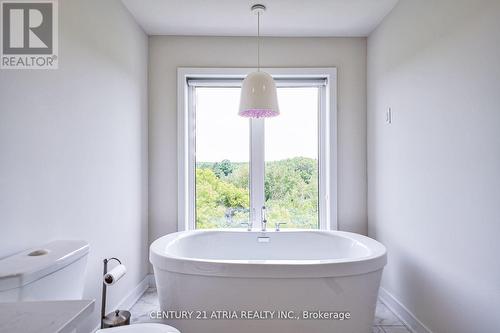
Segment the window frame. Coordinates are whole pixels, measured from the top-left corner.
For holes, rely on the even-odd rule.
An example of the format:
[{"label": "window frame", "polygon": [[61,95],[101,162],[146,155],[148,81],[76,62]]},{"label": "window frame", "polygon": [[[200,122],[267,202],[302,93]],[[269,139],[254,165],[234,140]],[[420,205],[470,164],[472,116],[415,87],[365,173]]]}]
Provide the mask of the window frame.
[{"label": "window frame", "polygon": [[[178,231],[189,230],[195,230],[195,111],[196,107],[194,90],[196,86],[203,86],[203,81],[211,82],[215,79],[220,80],[218,86],[238,86],[243,78],[257,68],[196,68],[178,67],[177,72],[178,97],[177,101],[178,161]],[[327,68],[260,68],[277,79],[302,80],[323,80],[327,83],[319,87],[318,170],[320,182],[318,182],[319,230],[337,230],[337,106],[337,70],[334,66]],[[260,207],[264,205],[265,154],[264,119],[251,119],[250,124],[250,219],[254,221],[260,220]]]}]

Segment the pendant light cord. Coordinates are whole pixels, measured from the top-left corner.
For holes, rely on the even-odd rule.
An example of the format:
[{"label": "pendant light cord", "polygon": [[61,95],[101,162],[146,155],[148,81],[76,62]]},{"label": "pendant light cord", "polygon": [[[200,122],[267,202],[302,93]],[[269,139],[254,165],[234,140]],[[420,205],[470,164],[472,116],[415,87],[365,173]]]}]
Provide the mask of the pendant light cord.
[{"label": "pendant light cord", "polygon": [[258,69],[256,70],[260,71],[260,12],[257,13],[258,19],[258,27],[257,25],[258,35],[257,41],[258,47],[258,58],[257,56]]}]

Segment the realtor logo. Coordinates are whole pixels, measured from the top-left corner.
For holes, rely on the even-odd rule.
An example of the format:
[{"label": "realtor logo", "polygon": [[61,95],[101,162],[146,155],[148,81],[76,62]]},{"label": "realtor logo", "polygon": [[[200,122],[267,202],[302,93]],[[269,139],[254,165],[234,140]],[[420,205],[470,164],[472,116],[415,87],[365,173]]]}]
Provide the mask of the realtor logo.
[{"label": "realtor logo", "polygon": [[2,20],[1,29],[1,57],[0,68],[5,69],[56,69],[58,65],[57,6],[57,0],[32,1],[14,0],[6,1],[8,0],[0,1],[0,16]]}]

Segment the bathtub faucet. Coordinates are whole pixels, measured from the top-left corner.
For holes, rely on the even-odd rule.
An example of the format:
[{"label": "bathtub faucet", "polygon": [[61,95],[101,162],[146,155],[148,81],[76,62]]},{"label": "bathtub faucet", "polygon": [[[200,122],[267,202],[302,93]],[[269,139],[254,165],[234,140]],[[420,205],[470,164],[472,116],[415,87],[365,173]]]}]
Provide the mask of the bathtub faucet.
[{"label": "bathtub faucet", "polygon": [[266,230],[267,223],[266,214],[266,208],[264,205],[261,210],[261,231],[265,232]]},{"label": "bathtub faucet", "polygon": [[242,225],[240,226],[246,226],[247,230],[248,231],[252,231],[252,224],[248,222],[244,222],[240,224]]}]

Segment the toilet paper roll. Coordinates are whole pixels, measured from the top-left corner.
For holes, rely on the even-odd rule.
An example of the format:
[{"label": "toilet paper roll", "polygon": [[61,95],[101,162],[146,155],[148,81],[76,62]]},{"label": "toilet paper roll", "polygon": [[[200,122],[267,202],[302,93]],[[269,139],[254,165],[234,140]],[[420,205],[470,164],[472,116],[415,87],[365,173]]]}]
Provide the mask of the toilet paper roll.
[{"label": "toilet paper roll", "polygon": [[123,265],[118,265],[110,271],[104,275],[103,280],[106,285],[112,285],[125,275],[126,271],[126,267]]}]

